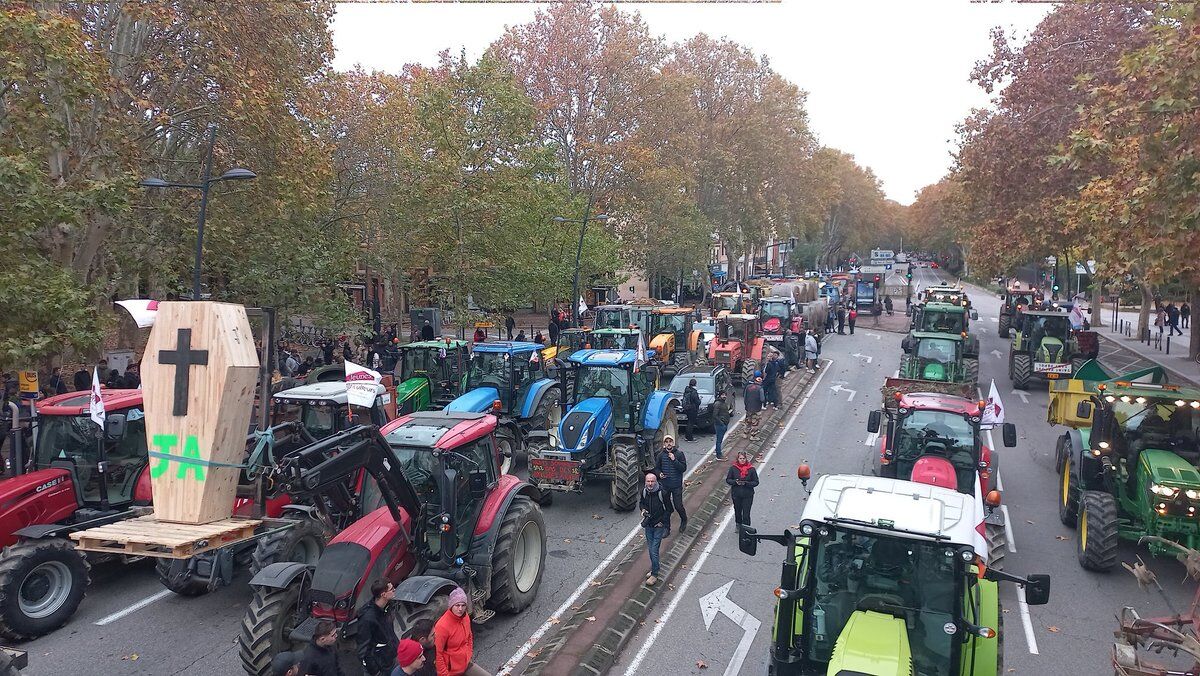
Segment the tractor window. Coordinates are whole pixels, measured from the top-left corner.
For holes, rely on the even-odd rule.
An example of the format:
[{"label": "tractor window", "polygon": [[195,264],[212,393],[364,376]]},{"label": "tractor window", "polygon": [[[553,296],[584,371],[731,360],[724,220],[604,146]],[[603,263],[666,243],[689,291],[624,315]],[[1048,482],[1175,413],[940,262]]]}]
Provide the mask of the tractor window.
[{"label": "tractor window", "polygon": [[907,624],[915,674],[949,676],[952,672],[955,635],[945,633],[944,626],[954,621],[960,576],[959,559],[954,550],[936,542],[864,534],[832,529],[829,536],[815,540],[816,548],[813,602],[807,612],[805,632],[811,636],[807,646],[808,659],[824,663],[829,661],[835,644],[851,615],[858,610],[869,609],[902,619]]},{"label": "tractor window", "polygon": [[436,356],[437,352],[431,349],[412,348],[405,351],[403,363],[402,377],[406,379],[418,374],[424,374],[436,377],[438,372]]},{"label": "tractor window", "polygon": [[508,395],[510,391],[511,377],[509,362],[510,357],[507,353],[487,352],[474,352],[471,357],[467,380],[467,389],[473,389],[481,387],[492,387],[496,388],[503,403],[508,404]]},{"label": "tractor window", "polygon": [[413,488],[421,502],[428,505],[439,505],[440,501],[436,478],[439,471],[438,463],[428,448],[424,448],[392,444],[392,448],[400,463],[402,472]]},{"label": "tractor window", "polygon": [[[73,478],[82,488],[85,502],[96,503],[100,500],[100,485],[97,471],[99,428],[88,416],[44,416],[39,418],[39,431],[35,462],[36,469],[46,469],[55,461],[67,461],[74,464],[75,474]],[[139,476],[148,459],[144,422],[139,408],[126,411],[126,434],[122,440],[106,442],[109,470],[107,478],[107,498],[114,503],[126,502],[132,499],[133,490]]]},{"label": "tractor window", "polygon": [[1070,330],[1070,324],[1069,319],[1066,315],[1060,316],[1048,316],[1038,317],[1034,330],[1036,336],[1048,336],[1061,338],[1069,334]]},{"label": "tractor window", "polygon": [[627,324],[625,320],[626,311],[619,309],[609,309],[598,311],[594,324],[594,328],[624,328]]},{"label": "tractor window", "polygon": [[922,330],[932,331],[940,333],[960,333],[965,330],[963,321],[965,315],[961,313],[954,313],[943,311],[930,311],[926,310],[923,316],[923,323]]},{"label": "tractor window", "polygon": [[653,315],[654,323],[654,329],[653,333],[656,335],[669,332],[679,336],[687,329],[687,315],[680,313],[673,314],[661,314]]},{"label": "tractor window", "polygon": [[575,378],[576,396],[574,401],[579,402],[591,397],[609,398],[611,402],[618,428],[626,429],[630,427],[629,421],[630,393],[629,371],[620,367],[593,367],[581,370]]},{"label": "tractor window", "polygon": [[922,455],[936,455],[946,458],[954,466],[958,490],[967,493],[973,493],[977,466],[973,428],[961,415],[942,411],[919,410],[905,417],[896,433],[897,437],[894,447],[897,476],[904,478],[911,476],[913,465]]},{"label": "tractor window", "polygon": [[922,360],[946,364],[954,362],[956,353],[954,342],[949,340],[927,339],[919,342],[917,350],[917,357]]},{"label": "tractor window", "polygon": [[771,318],[776,318],[782,321],[788,321],[791,317],[790,308],[787,303],[779,302],[765,303],[760,310],[760,317],[764,320]]},{"label": "tractor window", "polygon": [[335,418],[338,412],[337,408],[326,405],[304,404],[303,409],[303,426],[314,439],[322,439],[332,435],[336,430],[337,422]]}]

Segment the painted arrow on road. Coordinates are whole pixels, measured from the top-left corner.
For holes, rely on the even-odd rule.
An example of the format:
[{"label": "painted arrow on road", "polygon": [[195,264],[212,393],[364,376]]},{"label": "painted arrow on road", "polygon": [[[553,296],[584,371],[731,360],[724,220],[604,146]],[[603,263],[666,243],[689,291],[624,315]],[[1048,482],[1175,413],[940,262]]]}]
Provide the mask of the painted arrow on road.
[{"label": "painted arrow on road", "polygon": [[733,580],[698,599],[707,631],[711,629],[711,624],[719,614],[725,614],[743,630],[743,635],[732,655],[725,671],[725,676],[734,676],[739,673],[751,647],[754,639],[761,625],[760,621],[729,599],[727,595],[733,583]]},{"label": "painted arrow on road", "polygon": [[869,355],[865,355],[856,353],[851,356],[862,359],[866,359],[868,364],[873,363],[873,357]]},{"label": "painted arrow on road", "polygon": [[878,340],[881,340],[881,335],[864,331],[863,335],[874,338]]},{"label": "painted arrow on road", "polygon": [[847,388],[845,388],[840,385],[835,385],[830,388],[836,393],[845,392],[849,392],[848,401],[852,401],[857,393],[858,391]]},{"label": "painted arrow on road", "polygon": [[998,318],[996,317],[989,317],[990,321],[997,323],[998,323]]},{"label": "painted arrow on road", "polygon": [[1025,404],[1029,403],[1028,396],[1026,392],[1013,389],[1011,393],[1016,396],[1020,397]]},{"label": "painted arrow on road", "polygon": [[1003,358],[1003,353],[998,350],[994,349],[990,352],[997,358]]}]

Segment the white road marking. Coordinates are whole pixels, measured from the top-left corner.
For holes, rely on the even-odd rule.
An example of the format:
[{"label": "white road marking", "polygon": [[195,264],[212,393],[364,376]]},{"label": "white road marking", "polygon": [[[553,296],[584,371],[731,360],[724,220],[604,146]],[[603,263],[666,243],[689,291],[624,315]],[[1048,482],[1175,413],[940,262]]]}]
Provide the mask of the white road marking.
[{"label": "white road marking", "polygon": [[[729,509],[697,560],[692,566],[684,580],[678,587],[674,596],[661,617],[656,622],[648,637],[636,654],[625,672],[625,676],[635,676],[642,662],[647,656],[662,630],[668,623],[675,610],[718,542],[733,518],[733,510]],[[829,364],[820,372],[816,380],[771,447],[764,455],[760,465],[768,464],[773,454],[811,398],[824,375],[832,364],[831,359]]]},{"label": "white road marking", "polygon": [[835,385],[830,388],[833,392],[838,393],[845,392],[849,392],[849,396],[847,402],[852,401],[857,393],[858,391],[847,388],[845,388],[840,385]]},{"label": "white road marking", "polygon": [[997,323],[998,323],[998,318],[996,317],[989,317],[990,321]]},{"label": "white road marking", "polygon": [[864,446],[875,446],[878,442],[880,432],[869,433],[864,442]]},{"label": "white road marking", "polygon": [[879,334],[863,331],[863,335],[874,338],[878,340],[881,340],[882,336]]},{"label": "white road marking", "polygon": [[867,363],[870,364],[873,362],[873,357],[870,355],[865,355],[856,353],[851,356],[862,359],[866,359]]},{"label": "white road marking", "polygon": [[[546,620],[531,636],[501,667],[495,676],[508,676],[551,627],[555,626],[563,615],[591,585],[594,580],[601,575],[632,540],[636,536],[643,530],[639,523],[616,545],[607,557],[598,564],[569,596]],[[715,444],[688,469],[684,476],[685,481],[695,472],[715,449]],[[734,421],[727,429],[726,436],[731,435],[745,416]],[[821,377],[827,371],[821,370]]]},{"label": "white road marking", "polygon": [[997,358],[1003,358],[1003,355],[1000,350],[994,349],[990,352]]},{"label": "white road marking", "polygon": [[1011,395],[1012,394],[1021,398],[1021,399],[1024,404],[1029,404],[1028,395],[1025,391],[1020,391],[1015,389],[1011,391]]},{"label": "white road marking", "polygon": [[1029,652],[1034,655],[1038,655],[1039,653],[1029,608],[1026,599],[1025,589],[1021,586],[1017,586],[1017,594],[1020,613]]},{"label": "white road marking", "polygon": [[165,589],[155,594],[142,600],[122,610],[97,620],[94,624],[98,626],[104,626],[121,619],[139,610],[173,594],[170,589]]},{"label": "white road marking", "polygon": [[711,625],[718,614],[725,614],[743,630],[743,635],[732,655],[724,673],[727,676],[735,676],[739,673],[761,624],[759,620],[728,598],[728,592],[733,583],[731,579],[728,583],[699,599],[706,630],[711,630]]}]

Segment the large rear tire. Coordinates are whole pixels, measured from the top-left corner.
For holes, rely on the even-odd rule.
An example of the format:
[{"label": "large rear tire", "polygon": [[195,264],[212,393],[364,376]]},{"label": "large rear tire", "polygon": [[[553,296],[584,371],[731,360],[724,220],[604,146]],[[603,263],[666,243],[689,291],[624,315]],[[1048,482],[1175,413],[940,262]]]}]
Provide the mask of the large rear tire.
[{"label": "large rear tire", "polygon": [[90,564],[69,540],[57,538],[21,541],[4,548],[0,555],[0,635],[13,640],[28,640],[48,633],[62,626],[71,618],[85,594],[90,580]]},{"label": "large rear tire", "polygon": [[975,358],[965,358],[963,362],[966,382],[974,386],[978,386],[979,374],[979,361],[977,357]]},{"label": "large rear tire", "polygon": [[671,366],[677,374],[691,365],[692,361],[690,353],[686,351],[679,351],[671,356]]},{"label": "large rear tire", "polygon": [[1073,467],[1072,450],[1069,445],[1064,445],[1065,452],[1060,466],[1059,485],[1059,496],[1058,513],[1061,523],[1072,528],[1077,527],[1080,496],[1080,488],[1077,481],[1073,475]]},{"label": "large rear tire", "polygon": [[741,372],[742,383],[747,384],[753,382],[754,374],[758,367],[758,361],[751,358],[748,358],[743,361]]},{"label": "large rear tire", "polygon": [[[659,425],[653,441],[653,449],[661,448],[663,440],[668,435],[677,440],[678,440],[679,428],[676,411],[672,408],[667,408]],[[642,469],[650,469],[648,466]]]},{"label": "large rear tire", "polygon": [[898,374],[898,378],[909,378],[909,371],[911,367],[912,357],[910,354],[903,354],[900,359]]},{"label": "large rear tire", "polygon": [[1032,366],[1032,355],[1021,353],[1011,355],[1010,362],[1010,377],[1014,389],[1027,390],[1033,373]]},{"label": "large rear tire", "polygon": [[1099,491],[1083,491],[1079,507],[1077,542],[1077,555],[1080,565],[1085,569],[1100,572],[1109,572],[1116,564],[1119,539],[1118,532],[1118,513],[1116,500],[1112,495]]},{"label": "large rear tire", "polygon": [[546,532],[542,512],[530,498],[517,495],[511,502],[502,522],[493,553],[492,566],[491,595],[488,600],[488,606],[497,611],[512,614],[519,613],[532,603],[539,589],[545,565],[546,549]]},{"label": "large rear tire", "polygon": [[1011,315],[1002,315],[999,318],[998,331],[998,335],[1003,338],[1010,338],[1011,319]]},{"label": "large rear tire", "polygon": [[639,490],[641,485],[642,469],[639,462],[637,450],[633,445],[625,443],[616,443],[612,450],[613,458],[612,462],[614,474],[610,488],[610,506],[615,510],[620,512],[633,510],[637,506]]},{"label": "large rear tire", "polygon": [[246,672],[254,676],[264,676],[270,673],[271,659],[280,652],[303,649],[303,645],[291,641],[289,635],[300,619],[299,610],[302,585],[301,580],[294,580],[288,587],[282,588],[257,587],[242,622],[238,638],[239,657]]},{"label": "large rear tire", "polygon": [[989,523],[985,523],[985,538],[988,548],[989,557],[987,567],[999,570],[1004,570],[1004,560],[1007,553],[1007,532],[1003,525]]},{"label": "large rear tire", "polygon": [[252,577],[268,565],[279,562],[299,562],[315,567],[329,539],[334,535],[323,522],[312,518],[304,518],[288,529],[267,535],[259,539],[252,556],[250,571]]},{"label": "large rear tire", "polygon": [[543,395],[534,412],[534,430],[550,430],[556,427],[561,416],[561,390],[557,387],[550,387]]},{"label": "large rear tire", "polygon": [[[550,446],[547,441],[537,440],[531,440],[527,447],[527,466],[528,464],[528,459],[541,457],[545,451],[549,450]],[[539,489],[540,497],[537,503],[543,507],[550,507],[553,503],[553,491],[541,488],[531,477],[530,483]]]},{"label": "large rear tire", "polygon": [[448,592],[438,594],[430,599],[427,604],[399,603],[391,612],[394,629],[398,638],[413,638],[412,633],[416,624],[422,620],[429,620],[431,624],[435,624],[448,608]]}]

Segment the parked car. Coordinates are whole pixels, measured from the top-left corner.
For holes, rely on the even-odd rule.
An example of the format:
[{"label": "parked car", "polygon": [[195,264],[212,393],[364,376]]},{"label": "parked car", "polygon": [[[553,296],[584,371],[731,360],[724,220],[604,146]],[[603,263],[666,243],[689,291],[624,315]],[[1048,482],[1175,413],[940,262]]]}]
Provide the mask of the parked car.
[{"label": "parked car", "polygon": [[[724,391],[732,408],[735,398],[731,378],[727,369],[722,366],[710,365],[708,366],[691,366],[679,372],[673,379],[669,388],[671,392],[679,394],[681,402],[682,395],[690,380],[694,378],[697,382],[696,388],[699,394],[701,404],[695,426],[709,431],[714,427],[713,409],[718,391]],[[682,426],[686,416],[681,404],[676,404],[676,416]]]}]

